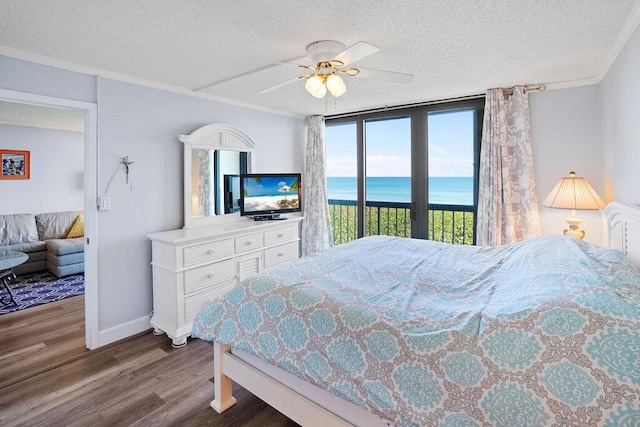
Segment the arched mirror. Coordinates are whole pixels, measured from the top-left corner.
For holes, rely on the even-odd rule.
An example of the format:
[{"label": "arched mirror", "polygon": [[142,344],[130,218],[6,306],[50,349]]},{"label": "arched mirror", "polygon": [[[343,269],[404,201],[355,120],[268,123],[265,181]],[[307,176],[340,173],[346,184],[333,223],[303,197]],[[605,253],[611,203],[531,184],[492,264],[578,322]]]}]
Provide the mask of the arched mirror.
[{"label": "arched mirror", "polygon": [[237,215],[239,194],[239,177],[241,173],[250,173],[253,169],[254,156],[252,151],[256,145],[248,135],[236,127],[225,124],[211,124],[200,128],[188,135],[180,135],[179,140],[184,143],[184,198],[185,228],[199,227],[214,224],[223,215]]}]

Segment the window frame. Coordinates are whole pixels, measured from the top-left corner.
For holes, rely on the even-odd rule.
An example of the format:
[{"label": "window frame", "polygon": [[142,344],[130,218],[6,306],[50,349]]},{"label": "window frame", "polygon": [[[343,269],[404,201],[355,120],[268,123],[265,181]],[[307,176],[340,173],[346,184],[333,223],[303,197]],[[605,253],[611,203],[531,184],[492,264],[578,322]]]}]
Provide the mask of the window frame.
[{"label": "window frame", "polygon": [[333,118],[329,116],[325,118],[325,125],[330,126],[351,123],[356,123],[357,177],[357,239],[366,236],[366,146],[365,121],[396,119],[406,117],[410,117],[411,135],[411,238],[427,239],[429,226],[428,182],[429,172],[428,141],[428,117],[429,113],[463,110],[474,110],[474,125],[473,184],[474,188],[473,211],[473,244],[477,243],[475,225],[477,221],[479,164],[484,110],[485,96],[475,98],[431,103],[422,105],[390,109],[382,111],[355,113],[351,115],[343,115]]}]

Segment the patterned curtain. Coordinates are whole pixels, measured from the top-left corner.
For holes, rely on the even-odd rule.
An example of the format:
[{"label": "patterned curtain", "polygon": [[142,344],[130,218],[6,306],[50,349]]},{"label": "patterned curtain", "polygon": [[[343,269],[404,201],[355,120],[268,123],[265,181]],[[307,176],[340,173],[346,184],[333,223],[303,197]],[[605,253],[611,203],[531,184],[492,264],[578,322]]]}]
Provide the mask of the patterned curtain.
[{"label": "patterned curtain", "polygon": [[503,89],[491,89],[487,91],[484,117],[480,164],[477,226],[476,233],[478,245],[496,246],[519,241],[541,234],[534,170],[530,128],[528,96],[522,87],[515,87],[512,96],[505,96]]},{"label": "patterned curtain", "polygon": [[197,170],[198,174],[197,181],[198,207],[198,216],[202,216],[206,217],[215,215],[215,207],[214,202],[215,198],[213,190],[214,188],[213,150],[203,149],[198,149],[195,158],[197,162]]},{"label": "patterned curtain", "polygon": [[304,219],[302,225],[302,252],[304,256],[330,248],[333,244],[328,206],[328,197],[326,179],[325,148],[325,122],[323,116],[311,116],[306,119],[307,127],[307,134],[306,155],[303,184],[303,211]]}]

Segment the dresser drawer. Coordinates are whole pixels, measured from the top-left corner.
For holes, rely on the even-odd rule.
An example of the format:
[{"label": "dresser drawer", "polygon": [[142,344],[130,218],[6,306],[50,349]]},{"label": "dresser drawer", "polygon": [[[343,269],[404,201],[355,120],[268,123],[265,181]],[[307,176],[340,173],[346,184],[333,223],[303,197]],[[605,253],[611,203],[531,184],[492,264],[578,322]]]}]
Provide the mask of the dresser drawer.
[{"label": "dresser drawer", "polygon": [[215,260],[225,256],[229,256],[233,254],[233,242],[230,238],[226,240],[218,241],[195,246],[185,247],[183,251],[184,257],[184,265],[186,266]]},{"label": "dresser drawer", "polygon": [[246,252],[250,250],[262,248],[263,244],[263,233],[255,233],[241,236],[235,238],[235,249],[236,253]]},{"label": "dresser drawer", "polygon": [[184,312],[185,320],[188,320],[196,316],[208,302],[222,295],[233,288],[235,282],[225,282],[219,286],[205,292],[186,299],[184,302]]},{"label": "dresser drawer", "polygon": [[207,265],[207,266],[195,268],[184,272],[184,281],[185,293],[223,281],[230,279],[234,276],[234,264],[233,260],[227,260]]},{"label": "dresser drawer", "polygon": [[264,252],[264,259],[265,267],[269,267],[278,263],[297,258],[299,257],[299,241],[295,241],[272,248],[266,249]]},{"label": "dresser drawer", "polygon": [[273,230],[269,230],[264,232],[264,242],[265,246],[281,243],[293,240],[298,238],[298,229],[297,224],[294,226],[284,227]]}]

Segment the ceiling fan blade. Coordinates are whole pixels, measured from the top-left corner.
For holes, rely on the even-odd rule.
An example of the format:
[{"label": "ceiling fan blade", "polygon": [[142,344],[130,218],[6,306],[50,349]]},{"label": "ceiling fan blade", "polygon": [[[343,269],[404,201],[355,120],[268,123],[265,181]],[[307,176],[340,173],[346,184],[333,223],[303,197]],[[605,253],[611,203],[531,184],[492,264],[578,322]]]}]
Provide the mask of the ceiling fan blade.
[{"label": "ceiling fan blade", "polygon": [[301,77],[296,77],[296,78],[288,80],[285,81],[278,84],[259,91],[259,93],[268,93],[278,89],[282,87],[293,83],[298,81],[303,78]]},{"label": "ceiling fan blade", "polygon": [[345,66],[356,61],[380,51],[381,50],[377,47],[373,45],[360,41],[355,44],[349,47],[331,59],[336,60],[342,62]]},{"label": "ceiling fan blade", "polygon": [[309,65],[304,65],[295,63],[287,62],[275,62],[271,64],[280,65],[285,65],[292,66],[300,68],[303,68],[311,70],[315,70],[316,67]]},{"label": "ceiling fan blade", "polygon": [[236,79],[250,75],[273,68],[280,64],[273,64],[263,66],[259,68],[250,70],[224,79],[219,80],[201,87],[193,89],[196,92],[204,91],[218,85],[231,81],[236,80]]},{"label": "ceiling fan blade", "polygon": [[292,60],[278,61],[267,61],[251,60],[247,60],[247,61],[266,64],[265,66],[270,67],[280,65],[307,67],[306,65],[301,65],[305,62],[307,62],[310,60],[306,57],[297,58]]},{"label": "ceiling fan blade", "polygon": [[279,62],[271,62],[252,60],[247,60],[247,61],[264,63],[265,65],[258,68],[254,69],[226,78],[222,79],[200,87],[193,89],[193,91],[197,92],[206,90],[218,85],[243,77],[273,68],[279,65],[287,65],[294,66],[298,67],[299,65],[293,62],[309,61],[307,57],[301,57]]},{"label": "ceiling fan blade", "polygon": [[414,76],[410,74],[394,72],[379,70],[370,69],[358,68],[359,72],[355,77],[359,78],[372,79],[382,80],[397,83],[407,84],[411,82]]}]

